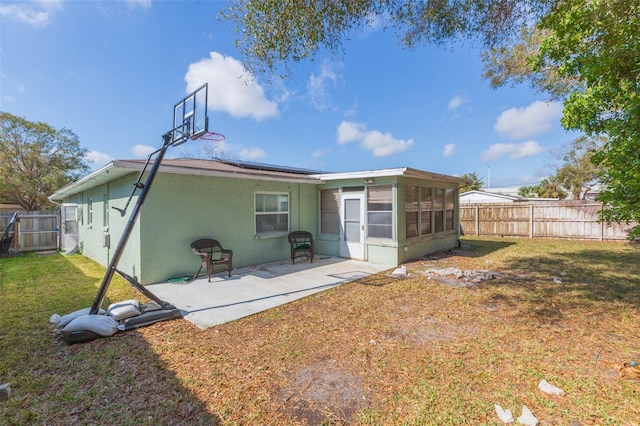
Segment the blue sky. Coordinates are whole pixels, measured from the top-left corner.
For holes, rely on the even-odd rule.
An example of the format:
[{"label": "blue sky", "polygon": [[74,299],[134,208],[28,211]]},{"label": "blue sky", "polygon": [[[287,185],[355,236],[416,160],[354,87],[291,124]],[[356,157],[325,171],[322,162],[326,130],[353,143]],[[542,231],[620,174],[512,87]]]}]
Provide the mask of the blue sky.
[{"label": "blue sky", "polygon": [[75,132],[90,153],[88,159],[94,169],[113,159],[145,158],[162,144],[161,135],[172,129],[173,105],[200,84],[209,82],[209,128],[227,136],[224,142],[212,148],[194,140],[168,151],[167,156],[207,156],[212,151],[228,158],[335,172],[355,171],[406,166],[456,176],[475,171],[491,187],[530,184],[553,172],[559,150],[577,137],[564,131],[560,124],[562,107],[525,87],[493,89],[481,78],[482,68],[477,51],[471,44],[446,48],[427,46],[410,50],[402,47],[394,33],[373,27],[352,36],[339,58],[321,52],[315,61],[294,65],[292,76],[284,81],[249,75],[234,44],[235,28],[216,18],[227,2],[202,0],[180,1],[141,0],[119,1],[1,1],[0,6],[0,110]]}]

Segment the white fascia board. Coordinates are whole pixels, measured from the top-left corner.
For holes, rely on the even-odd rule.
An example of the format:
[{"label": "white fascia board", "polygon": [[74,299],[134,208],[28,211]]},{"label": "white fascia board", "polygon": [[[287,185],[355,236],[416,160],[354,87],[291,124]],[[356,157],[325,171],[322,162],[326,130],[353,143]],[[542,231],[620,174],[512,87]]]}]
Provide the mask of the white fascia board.
[{"label": "white fascia board", "polygon": [[309,175],[325,181],[351,179],[359,179],[381,177],[398,176],[402,176],[407,168],[396,168],[394,169],[385,169],[353,172],[331,173]]},{"label": "white fascia board", "polygon": [[52,201],[60,201],[69,196],[108,182],[121,176],[123,176],[136,170],[124,170],[116,166],[117,161],[111,161],[81,178],[64,186],[56,191],[47,198]]},{"label": "white fascia board", "polygon": [[468,180],[457,177],[429,172],[411,168],[405,167],[399,168],[374,170],[353,172],[335,173],[331,173],[311,175],[325,181],[349,179],[359,179],[383,177],[400,176],[450,182],[457,183],[460,185],[466,184]]}]

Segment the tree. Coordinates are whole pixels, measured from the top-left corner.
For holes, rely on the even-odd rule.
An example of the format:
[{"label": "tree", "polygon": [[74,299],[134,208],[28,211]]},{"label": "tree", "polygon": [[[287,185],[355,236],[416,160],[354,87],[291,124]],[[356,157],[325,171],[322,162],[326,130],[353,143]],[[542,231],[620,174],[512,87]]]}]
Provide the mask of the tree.
[{"label": "tree", "polygon": [[519,188],[518,195],[523,197],[532,198],[538,197],[543,198],[553,198],[562,199],[566,198],[568,194],[555,176],[550,176],[550,177],[542,179],[539,184],[531,186],[526,186]]},{"label": "tree", "polygon": [[535,91],[548,94],[553,99],[563,99],[574,90],[580,89],[580,82],[572,76],[560,75],[560,64],[554,63],[549,63],[537,72],[533,69],[536,56],[539,52],[540,44],[549,34],[548,30],[543,31],[534,26],[521,29],[520,40],[512,45],[506,45],[494,46],[481,53],[480,57],[483,63],[483,78],[488,80],[492,88],[506,86],[513,87],[517,85],[526,83]]},{"label": "tree", "polygon": [[467,180],[470,182],[465,185],[460,187],[460,193],[461,193],[473,190],[479,190],[485,183],[478,177],[476,172],[472,172],[470,173],[466,173],[462,175],[462,178]]},{"label": "tree", "polygon": [[[577,130],[590,137],[607,136],[609,141],[592,158],[605,172],[602,178],[603,187],[598,198],[605,204],[601,217],[608,222],[640,221],[640,119],[640,88],[638,77],[640,66],[640,3],[636,0],[449,0],[427,1],[362,0],[344,1],[322,0],[307,2],[264,0],[234,0],[222,16],[235,22],[240,36],[235,44],[246,57],[246,65],[252,72],[286,70],[290,63],[313,58],[321,48],[337,54],[344,49],[344,42],[353,31],[380,22],[385,27],[393,27],[407,47],[413,47],[421,43],[442,43],[464,39],[480,41],[485,48],[513,47],[523,40],[517,36],[524,27],[536,26],[528,45],[538,47],[534,56],[524,55],[533,74],[544,77],[528,79],[534,84],[538,81],[568,81],[566,91],[558,84],[548,86],[541,84],[540,90],[547,91],[552,87],[560,91],[554,94],[564,100],[563,127],[572,130]],[[640,234],[640,224],[630,234],[630,239]],[[518,68],[512,75],[527,74],[525,68]]]},{"label": "tree", "polygon": [[563,154],[562,159],[563,163],[556,171],[555,175],[559,183],[570,192],[574,200],[584,199],[588,191],[598,183],[599,177],[602,172],[598,166],[592,161],[592,157],[605,142],[607,138],[601,137],[590,138],[586,137],[580,137],[572,142]]},{"label": "tree", "polygon": [[[640,3],[634,0],[594,0],[590,1],[566,0],[541,20],[539,27],[551,33],[542,43],[534,64],[534,71],[541,71],[549,64],[562,64],[559,68],[560,75],[579,80],[583,89],[572,91],[565,101],[562,123],[565,128],[580,131],[589,136],[607,136],[608,140],[601,149],[593,155],[593,162],[604,170],[602,178],[603,185],[597,199],[605,204],[600,216],[607,222],[640,222],[640,119],[640,55]],[[630,234],[630,238],[640,235],[640,224]]]},{"label": "tree", "polygon": [[563,188],[561,184],[555,176],[550,176],[550,177],[542,179],[538,185],[534,187],[538,197],[545,198],[550,198],[565,199],[568,195],[567,191]]},{"label": "tree", "polygon": [[522,197],[529,198],[536,197],[538,196],[537,191],[537,187],[535,186],[523,186],[518,189],[518,195]]},{"label": "tree", "polygon": [[84,160],[87,150],[81,147],[77,136],[68,129],[57,130],[43,122],[32,122],[5,112],[0,112],[0,193],[4,201],[17,203],[27,210],[39,210],[51,204],[47,197],[60,187],[78,178],[90,169]]},{"label": "tree", "polygon": [[319,50],[326,49],[335,54],[343,52],[345,41],[356,31],[373,26],[393,27],[405,46],[412,47],[425,43],[444,43],[464,38],[479,41],[486,46],[492,46],[508,40],[532,20],[537,21],[557,0],[451,0],[431,1],[359,0],[345,1],[321,0],[304,2],[273,0],[232,0],[229,7],[221,14],[223,18],[235,23],[239,37],[236,41],[236,46],[243,53],[246,67],[253,72],[275,72],[284,69],[286,74],[291,63],[314,58]]}]

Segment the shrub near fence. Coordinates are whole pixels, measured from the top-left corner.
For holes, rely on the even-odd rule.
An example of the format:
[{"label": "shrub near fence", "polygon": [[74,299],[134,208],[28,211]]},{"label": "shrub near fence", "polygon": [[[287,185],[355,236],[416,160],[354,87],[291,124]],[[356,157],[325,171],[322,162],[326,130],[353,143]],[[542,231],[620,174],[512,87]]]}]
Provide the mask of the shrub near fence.
[{"label": "shrub near fence", "polygon": [[[19,222],[15,224],[15,240],[19,245],[19,251],[30,251],[53,250],[58,249],[59,231],[59,211],[24,211],[20,213]],[[2,213],[0,216],[0,230],[4,230],[12,217],[13,213]]]},{"label": "shrub near fence", "polygon": [[625,240],[634,224],[613,224],[609,225],[599,220],[598,213],[602,207],[602,203],[590,201],[559,201],[557,202],[518,202],[498,204],[489,203],[467,204],[460,204],[460,225],[464,234],[469,235],[504,236],[513,236],[535,238],[560,238],[583,239],[612,240]]}]

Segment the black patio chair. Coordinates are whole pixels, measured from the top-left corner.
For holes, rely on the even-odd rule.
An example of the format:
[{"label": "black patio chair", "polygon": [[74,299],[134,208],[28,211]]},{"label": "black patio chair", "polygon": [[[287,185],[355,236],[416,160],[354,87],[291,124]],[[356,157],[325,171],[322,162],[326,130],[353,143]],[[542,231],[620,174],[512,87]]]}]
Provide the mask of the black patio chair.
[{"label": "black patio chair", "polygon": [[288,239],[290,246],[292,264],[295,263],[295,259],[299,257],[304,257],[309,258],[312,264],[315,253],[315,245],[312,233],[307,231],[294,231],[288,234]]}]

